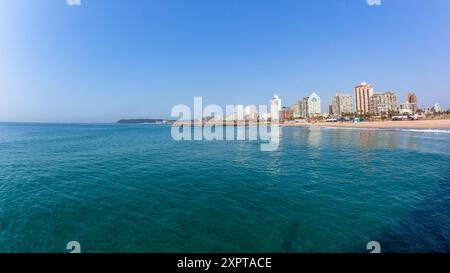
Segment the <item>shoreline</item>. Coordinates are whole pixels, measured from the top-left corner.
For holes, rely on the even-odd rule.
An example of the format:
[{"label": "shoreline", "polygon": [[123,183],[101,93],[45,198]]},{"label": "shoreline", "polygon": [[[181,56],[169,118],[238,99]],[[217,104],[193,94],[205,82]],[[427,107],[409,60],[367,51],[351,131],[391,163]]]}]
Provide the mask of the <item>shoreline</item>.
[{"label": "shoreline", "polygon": [[[345,128],[375,129],[418,129],[422,130],[426,129],[433,130],[450,130],[450,119],[444,119],[442,120],[426,120],[404,121],[367,121],[359,123],[345,122],[327,122],[305,123],[277,123],[281,127],[322,127]],[[190,127],[227,126],[270,126],[272,123],[235,123],[231,122],[221,123],[199,123],[181,122],[172,124],[172,126],[177,127],[185,126]]]},{"label": "shoreline", "polygon": [[293,124],[285,124],[282,126],[287,126],[298,127],[302,126],[309,127],[323,127],[346,128],[376,129],[418,129],[422,130],[426,129],[433,130],[450,130],[450,119],[446,119],[444,120],[427,120],[405,121],[386,121],[364,122],[359,123],[343,122],[321,122],[315,123]]}]

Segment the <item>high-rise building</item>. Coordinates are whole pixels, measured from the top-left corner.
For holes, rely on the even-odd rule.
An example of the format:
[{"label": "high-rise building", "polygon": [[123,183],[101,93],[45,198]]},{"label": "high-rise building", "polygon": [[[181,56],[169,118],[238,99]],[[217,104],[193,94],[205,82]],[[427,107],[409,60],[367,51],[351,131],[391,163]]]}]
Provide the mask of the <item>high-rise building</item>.
[{"label": "high-rise building", "polygon": [[342,115],[346,113],[353,113],[353,98],[351,95],[347,94],[337,93],[336,95],[332,97],[332,111],[334,115]]},{"label": "high-rise building", "polygon": [[314,92],[308,97],[305,97],[299,102],[300,114],[301,117],[313,116],[322,114],[321,101],[320,96]]},{"label": "high-rise building", "polygon": [[363,82],[359,85],[355,87],[355,101],[356,105],[355,106],[357,115],[358,114],[367,114],[371,112],[370,106],[371,104],[371,98],[373,94],[373,89],[372,85],[365,83],[367,82]]},{"label": "high-rise building", "polygon": [[328,109],[329,115],[333,115],[333,106],[331,105],[330,104],[328,108],[329,110]]},{"label": "high-rise building", "polygon": [[397,103],[397,95],[393,92],[384,92],[380,93],[372,94],[370,108],[372,112],[373,113],[379,115],[387,114],[395,112],[398,110]]},{"label": "high-rise building", "polygon": [[282,108],[281,103],[281,99],[275,94],[271,100],[269,102],[270,115],[272,119],[277,120],[279,119],[279,112],[280,112]]}]

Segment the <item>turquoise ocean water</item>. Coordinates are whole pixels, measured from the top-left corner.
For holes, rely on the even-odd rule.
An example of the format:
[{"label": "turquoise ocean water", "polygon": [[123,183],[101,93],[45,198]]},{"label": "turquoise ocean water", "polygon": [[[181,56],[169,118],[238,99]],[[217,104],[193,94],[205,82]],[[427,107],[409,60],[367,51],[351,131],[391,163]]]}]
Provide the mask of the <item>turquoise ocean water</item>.
[{"label": "turquoise ocean water", "polygon": [[66,252],[67,241],[79,241],[83,252],[366,252],[367,241],[379,241],[384,252],[450,252],[450,133],[439,131],[426,132],[410,130],[369,130],[287,127],[282,129],[279,150],[272,152],[261,152],[258,141],[173,141],[168,125],[106,125],[0,124],[0,252]]}]

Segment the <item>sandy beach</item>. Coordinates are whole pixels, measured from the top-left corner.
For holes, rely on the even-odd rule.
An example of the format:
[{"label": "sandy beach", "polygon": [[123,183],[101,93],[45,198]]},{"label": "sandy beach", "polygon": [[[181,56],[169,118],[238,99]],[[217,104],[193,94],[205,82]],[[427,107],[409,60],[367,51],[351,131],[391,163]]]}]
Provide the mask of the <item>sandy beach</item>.
[{"label": "sandy beach", "polygon": [[[278,125],[282,126],[305,127],[332,127],[355,128],[368,128],[391,129],[431,129],[450,130],[450,119],[443,119],[439,120],[419,120],[411,121],[413,120],[401,121],[377,121],[356,123],[348,122],[328,122],[306,123],[282,123]],[[224,126],[234,126],[239,125],[243,126],[254,125],[258,125],[257,123],[243,123],[241,124],[233,122],[217,123],[202,123],[180,122],[176,122],[171,126],[194,126],[192,127],[201,126],[211,126],[215,125]],[[259,123],[259,125],[267,125],[271,125],[270,121],[269,123]]]},{"label": "sandy beach", "polygon": [[362,128],[399,129],[443,129],[450,130],[450,119],[446,119],[444,120],[427,120],[405,121],[388,121],[366,122],[357,123],[345,122],[320,122],[316,123],[294,124],[288,124],[284,126],[299,126],[322,127],[339,127],[358,128]]}]

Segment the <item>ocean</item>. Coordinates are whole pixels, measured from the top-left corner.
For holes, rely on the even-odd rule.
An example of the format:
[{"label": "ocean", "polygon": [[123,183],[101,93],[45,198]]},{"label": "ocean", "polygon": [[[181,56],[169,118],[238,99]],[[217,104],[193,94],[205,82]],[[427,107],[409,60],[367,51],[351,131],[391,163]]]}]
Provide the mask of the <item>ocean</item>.
[{"label": "ocean", "polygon": [[450,133],[445,131],[344,129],[285,127],[281,129],[279,148],[271,152],[261,152],[259,141],[174,141],[171,136],[171,127],[166,125],[67,124],[28,124],[1,123],[0,128],[0,252],[48,252],[67,253],[67,243],[74,240],[80,243],[82,252],[259,252],[368,252],[366,246],[369,241],[379,241],[382,252],[450,252]]}]

